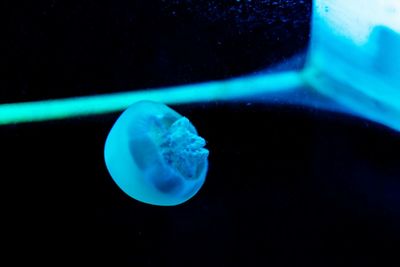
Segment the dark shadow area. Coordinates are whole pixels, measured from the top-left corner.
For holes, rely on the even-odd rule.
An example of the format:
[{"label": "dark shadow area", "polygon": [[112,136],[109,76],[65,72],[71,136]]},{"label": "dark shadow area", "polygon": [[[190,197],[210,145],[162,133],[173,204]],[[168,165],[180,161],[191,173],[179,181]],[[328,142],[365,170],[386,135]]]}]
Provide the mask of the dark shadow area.
[{"label": "dark shadow area", "polygon": [[284,60],[303,50],[307,47],[310,24],[310,1],[199,1],[160,1],[126,0],[115,2],[83,1],[67,1],[48,0],[37,2],[21,2],[6,1],[3,9],[6,14],[6,28],[2,35],[2,44],[4,48],[0,51],[2,72],[0,82],[0,99],[1,103],[99,94],[227,78],[260,70]]},{"label": "dark shadow area", "polygon": [[107,173],[103,158],[104,140],[117,115],[106,116],[37,124],[1,127],[3,201],[2,210],[3,222],[12,233],[9,243],[15,243],[17,252],[31,255],[30,261],[50,261],[55,257],[57,261],[96,264],[107,262],[114,265],[157,266],[267,266],[341,266],[345,263],[357,266],[379,266],[385,260],[398,264],[400,209],[399,151],[400,147],[399,135],[378,125],[348,117],[294,107],[228,104],[216,104],[175,107],[177,111],[189,117],[208,142],[210,153],[210,169],[205,185],[195,197],[185,204],[174,207],[156,207],[140,203],[123,194]]}]

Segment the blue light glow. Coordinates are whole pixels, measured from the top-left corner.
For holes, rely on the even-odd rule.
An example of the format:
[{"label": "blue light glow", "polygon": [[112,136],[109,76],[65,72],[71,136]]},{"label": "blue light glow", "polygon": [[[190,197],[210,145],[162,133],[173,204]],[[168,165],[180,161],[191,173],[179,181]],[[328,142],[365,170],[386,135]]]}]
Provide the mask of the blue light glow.
[{"label": "blue light glow", "polygon": [[290,71],[287,72],[238,78],[222,81],[212,81],[203,83],[177,86],[149,90],[145,90],[81,97],[30,102],[4,104],[0,104],[0,125],[62,119],[83,116],[102,114],[124,110],[133,103],[144,100],[154,101],[169,104],[184,104],[200,102],[220,101],[239,100],[261,95],[267,96],[273,96],[277,93],[292,91],[305,84],[300,72]]},{"label": "blue light glow", "polygon": [[317,91],[347,108],[350,113],[375,121],[400,131],[400,3],[396,0],[354,0],[350,1],[342,0],[318,0],[314,2],[311,40],[307,65],[304,71],[307,82]]}]

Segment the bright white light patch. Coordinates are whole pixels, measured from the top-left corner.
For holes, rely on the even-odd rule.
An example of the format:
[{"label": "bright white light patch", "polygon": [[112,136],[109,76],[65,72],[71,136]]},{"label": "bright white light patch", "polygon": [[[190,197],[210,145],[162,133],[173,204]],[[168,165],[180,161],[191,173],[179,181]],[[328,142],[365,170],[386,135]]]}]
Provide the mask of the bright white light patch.
[{"label": "bright white light patch", "polygon": [[388,27],[400,34],[400,0],[320,0],[315,3],[315,9],[318,13],[318,16],[322,17],[335,31],[336,33],[352,39],[355,43],[360,44],[366,43],[374,27],[379,25]]}]

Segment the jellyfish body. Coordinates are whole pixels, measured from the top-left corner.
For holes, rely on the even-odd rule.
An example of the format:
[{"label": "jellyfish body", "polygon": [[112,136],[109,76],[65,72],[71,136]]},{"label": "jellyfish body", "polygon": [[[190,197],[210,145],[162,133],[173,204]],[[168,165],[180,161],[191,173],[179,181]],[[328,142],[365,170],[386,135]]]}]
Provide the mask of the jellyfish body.
[{"label": "jellyfish body", "polygon": [[204,148],[206,142],[198,134],[195,128],[188,119],[163,104],[149,101],[140,101],[130,106],[116,121],[109,134],[105,144],[104,155],[107,168],[113,179],[124,192],[135,199],[149,204],[165,206],[177,205],[186,201],[196,194],[204,183],[208,167],[208,150]]}]

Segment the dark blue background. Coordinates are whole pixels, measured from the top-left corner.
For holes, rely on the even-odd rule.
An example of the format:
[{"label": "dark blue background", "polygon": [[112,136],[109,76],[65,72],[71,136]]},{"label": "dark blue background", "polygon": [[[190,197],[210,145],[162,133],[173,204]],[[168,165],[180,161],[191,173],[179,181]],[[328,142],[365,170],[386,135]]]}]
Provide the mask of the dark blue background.
[{"label": "dark blue background", "polygon": [[[109,264],[115,266],[313,266],[399,266],[400,216],[400,135],[380,125],[354,118],[300,107],[230,103],[210,103],[172,107],[191,120],[208,142],[210,153],[210,169],[205,185],[191,201],[176,207],[158,207],[142,204],[124,195],[108,175],[103,158],[104,141],[119,113],[43,123],[4,126],[0,127],[2,197],[1,214],[6,255],[11,255],[13,262],[26,261],[30,263]],[[27,3],[6,1],[4,10],[7,14],[6,30],[2,34],[1,66],[6,68],[0,80],[0,101],[6,102],[86,95],[226,78],[265,70],[269,66],[285,61],[305,50],[309,39],[310,1],[140,1],[132,0],[103,3],[98,1],[34,1]]]}]

